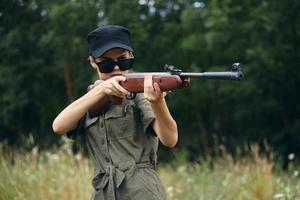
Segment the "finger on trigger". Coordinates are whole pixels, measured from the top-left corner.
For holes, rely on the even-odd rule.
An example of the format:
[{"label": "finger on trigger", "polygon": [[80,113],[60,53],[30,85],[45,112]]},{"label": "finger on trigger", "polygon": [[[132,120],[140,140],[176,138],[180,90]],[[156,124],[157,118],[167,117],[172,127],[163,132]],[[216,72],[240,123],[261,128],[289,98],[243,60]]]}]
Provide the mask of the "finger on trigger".
[{"label": "finger on trigger", "polygon": [[113,85],[112,90],[113,95],[118,96],[120,96],[121,92],[114,86],[116,85]]},{"label": "finger on trigger", "polygon": [[114,86],[118,91],[125,95],[126,95],[130,93],[125,89],[118,83],[115,83]]}]

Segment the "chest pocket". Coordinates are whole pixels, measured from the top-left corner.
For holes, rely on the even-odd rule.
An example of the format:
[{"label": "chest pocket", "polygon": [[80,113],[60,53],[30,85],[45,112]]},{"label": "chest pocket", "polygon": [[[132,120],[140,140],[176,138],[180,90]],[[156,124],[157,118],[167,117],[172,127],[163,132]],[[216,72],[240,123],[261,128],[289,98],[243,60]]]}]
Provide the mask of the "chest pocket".
[{"label": "chest pocket", "polygon": [[134,115],[135,115],[135,110],[134,105],[130,104],[125,104],[127,105],[116,105],[105,114],[105,122],[108,133],[108,137],[113,140],[114,139],[120,139],[128,137],[133,136],[135,131],[135,123],[136,123]]},{"label": "chest pocket", "polygon": [[97,122],[98,118],[98,117],[91,118],[87,117],[85,121],[85,127],[86,129],[91,126],[95,124]]}]

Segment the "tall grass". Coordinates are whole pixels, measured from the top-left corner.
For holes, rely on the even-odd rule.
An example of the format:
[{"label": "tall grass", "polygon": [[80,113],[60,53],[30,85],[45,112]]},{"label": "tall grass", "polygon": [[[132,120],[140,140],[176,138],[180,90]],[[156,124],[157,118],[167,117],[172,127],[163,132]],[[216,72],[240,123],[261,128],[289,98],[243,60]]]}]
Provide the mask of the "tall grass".
[{"label": "tall grass", "polygon": [[[176,162],[159,166],[159,173],[168,194],[168,199],[173,200],[216,200],[220,199],[257,200],[283,199],[300,200],[300,172],[299,167],[295,166],[291,169],[287,171],[274,170],[274,162],[259,156],[258,151],[255,150],[250,158],[242,158],[237,161],[233,161],[232,157],[228,155],[216,160],[197,163]],[[38,148],[33,148],[31,152],[13,151],[4,150],[0,146],[0,200],[63,200],[68,199],[73,200],[79,200],[90,199],[92,189],[91,182],[93,169],[90,161],[79,154],[74,156],[71,151],[69,142],[66,142],[61,148],[51,151],[39,152]]]},{"label": "tall grass", "polygon": [[253,148],[250,156],[234,161],[230,155],[225,155],[221,158],[210,161],[205,161],[200,164],[182,164],[174,167],[174,164],[163,167],[160,171],[161,178],[162,178],[170,199],[175,200],[205,200],[209,199],[216,200],[230,200],[234,199],[241,200],[270,200],[274,199],[287,200],[300,200],[300,182],[299,167],[294,166],[287,171],[278,170],[274,171],[274,162],[264,157],[259,156],[258,147]]},{"label": "tall grass", "polygon": [[93,171],[90,162],[79,154],[74,156],[71,151],[69,143],[68,142],[60,149],[44,152],[39,152],[38,148],[33,148],[31,152],[27,153],[18,151],[5,152],[1,151],[0,162],[0,200],[60,200],[74,200],[90,199],[90,194],[92,190],[90,181]]}]

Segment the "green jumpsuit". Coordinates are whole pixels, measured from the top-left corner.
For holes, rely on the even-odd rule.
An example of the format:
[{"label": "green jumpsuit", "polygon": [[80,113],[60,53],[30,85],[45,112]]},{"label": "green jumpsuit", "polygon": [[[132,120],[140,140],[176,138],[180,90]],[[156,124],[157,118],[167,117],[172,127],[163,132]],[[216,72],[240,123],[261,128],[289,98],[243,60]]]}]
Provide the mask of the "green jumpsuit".
[{"label": "green jumpsuit", "polygon": [[67,133],[68,137],[74,137],[80,135],[86,138],[87,144],[95,169],[95,175],[92,181],[94,189],[92,200],[166,200],[166,194],[156,171],[158,139],[150,125],[154,118],[150,103],[145,99],[143,94],[138,94],[134,100],[124,99],[122,105],[111,105],[97,117],[90,118],[88,112],[85,117],[81,119],[77,128],[71,132]]}]

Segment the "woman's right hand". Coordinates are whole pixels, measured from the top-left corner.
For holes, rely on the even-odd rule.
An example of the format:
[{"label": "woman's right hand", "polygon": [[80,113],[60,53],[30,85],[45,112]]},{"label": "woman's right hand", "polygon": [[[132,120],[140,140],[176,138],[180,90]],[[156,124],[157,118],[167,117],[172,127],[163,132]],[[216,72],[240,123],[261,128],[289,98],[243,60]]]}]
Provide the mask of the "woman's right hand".
[{"label": "woman's right hand", "polygon": [[108,79],[104,81],[100,84],[96,86],[95,87],[94,89],[99,92],[101,89],[105,96],[109,96],[109,95],[121,97],[121,98],[128,94],[129,92],[120,85],[119,82],[127,80],[126,79],[126,77],[122,76],[115,76],[113,77]]}]

